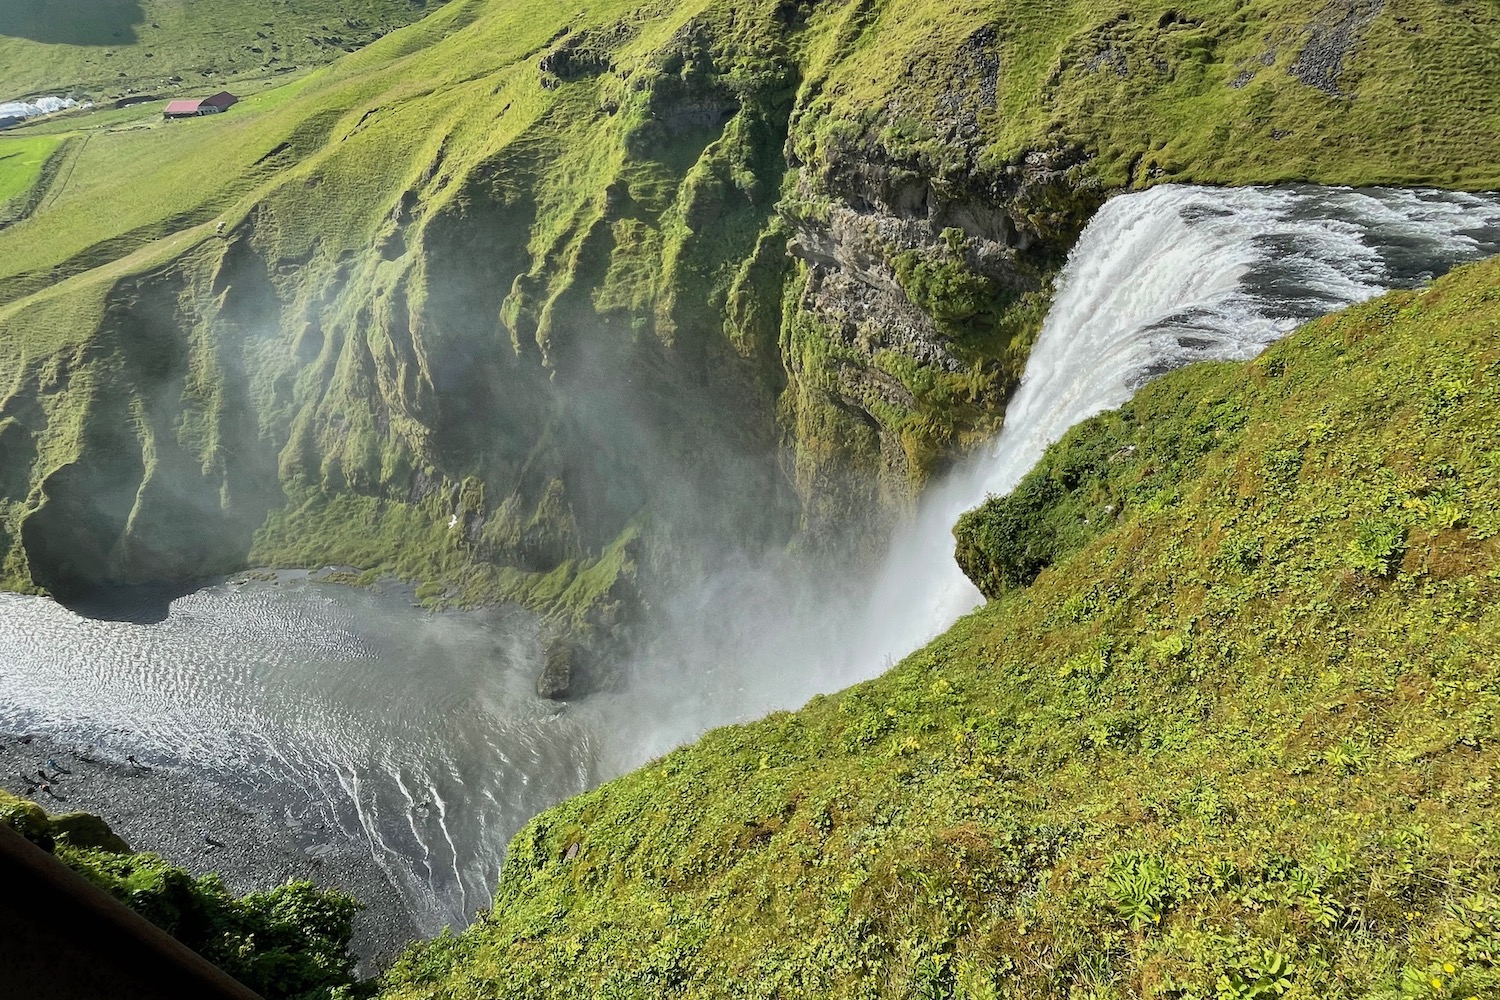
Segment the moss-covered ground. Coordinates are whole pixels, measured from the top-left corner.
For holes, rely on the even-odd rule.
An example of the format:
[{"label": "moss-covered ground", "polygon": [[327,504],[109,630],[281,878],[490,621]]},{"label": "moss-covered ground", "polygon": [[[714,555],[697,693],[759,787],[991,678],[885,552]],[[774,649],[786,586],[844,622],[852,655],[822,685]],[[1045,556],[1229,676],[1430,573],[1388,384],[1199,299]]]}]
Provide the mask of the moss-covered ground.
[{"label": "moss-covered ground", "polygon": [[728,728],[538,817],[512,842],[493,911],[467,932],[416,949],[390,975],[388,997],[764,996],[1308,998],[1489,997],[1500,993],[1500,846],[1496,810],[1500,529],[1500,263],[1469,266],[1422,292],[1398,293],[1310,324],[1251,363],[1202,365],[1160,378],[1123,409],[1086,422],[1054,447],[1022,492],[1046,479],[1056,500],[1042,521],[1018,507],[1012,529],[1041,557],[984,607],[880,678],[751,725]]}]

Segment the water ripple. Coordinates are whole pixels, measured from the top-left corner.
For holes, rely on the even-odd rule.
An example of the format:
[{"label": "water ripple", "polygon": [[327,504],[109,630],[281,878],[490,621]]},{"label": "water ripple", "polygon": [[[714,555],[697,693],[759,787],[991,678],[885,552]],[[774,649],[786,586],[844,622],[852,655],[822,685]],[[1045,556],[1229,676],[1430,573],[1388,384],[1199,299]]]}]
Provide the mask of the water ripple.
[{"label": "water ripple", "polygon": [[535,623],[518,614],[432,615],[399,598],[332,586],[246,583],[210,587],[174,600],[165,617],[122,613],[105,620],[85,619],[45,599],[0,594],[0,726],[66,734],[151,761],[172,762],[209,772],[284,811],[289,826],[307,831],[310,844],[332,831],[367,848],[405,896],[423,931],[465,921],[489,899],[505,842],[535,812],[584,787],[594,771],[592,742],[577,725],[556,724],[555,707],[530,691],[538,665]]}]

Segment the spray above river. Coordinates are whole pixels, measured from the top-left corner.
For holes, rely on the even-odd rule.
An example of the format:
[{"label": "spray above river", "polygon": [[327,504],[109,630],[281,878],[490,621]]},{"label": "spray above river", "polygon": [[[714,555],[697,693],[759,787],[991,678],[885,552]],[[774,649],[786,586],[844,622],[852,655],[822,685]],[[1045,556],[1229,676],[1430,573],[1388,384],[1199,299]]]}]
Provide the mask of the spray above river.
[{"label": "spray above river", "polygon": [[204,775],[289,824],[370,854],[424,933],[465,920],[489,899],[507,839],[536,811],[717,725],[762,714],[868,677],[941,631],[980,600],[953,562],[951,528],[961,511],[1014,486],[1047,446],[1080,420],[1122,402],[1149,377],[1195,360],[1249,358],[1301,321],[1396,287],[1419,284],[1459,263],[1500,252],[1500,198],[1435,192],[1290,188],[1215,189],[1167,186],[1112,199],[1090,223],[1071,256],[998,442],[928,493],[914,522],[896,534],[877,578],[853,597],[796,564],[736,565],[656,608],[660,636],[632,669],[629,685],[562,708],[534,697],[536,624],[520,614],[432,615],[398,597],[297,581],[217,585],[174,601],[163,620],[86,620],[41,599],[0,595],[0,729],[47,732],[121,756],[150,748],[151,759]]}]

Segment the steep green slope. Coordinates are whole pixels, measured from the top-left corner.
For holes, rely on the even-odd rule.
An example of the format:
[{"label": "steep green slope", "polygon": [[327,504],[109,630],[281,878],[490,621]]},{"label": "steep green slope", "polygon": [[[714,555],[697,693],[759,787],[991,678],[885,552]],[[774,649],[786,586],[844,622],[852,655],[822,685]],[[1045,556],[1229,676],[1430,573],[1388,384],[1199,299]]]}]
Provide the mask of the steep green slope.
[{"label": "steep green slope", "polygon": [[830,557],[876,537],[936,469],[996,429],[1066,249],[1107,190],[1161,180],[1500,183],[1500,12],[1427,0],[1395,8],[1208,0],[1187,4],[934,4],[599,0],[576,12],[529,0],[456,0],[415,24],[216,118],[169,124],[116,111],[89,132],[33,128],[19,134],[69,136],[29,215],[0,234],[0,533],[6,586],[66,592],[102,583],[189,578],[254,563],[338,563],[430,581],[429,592],[474,600],[507,595],[605,632],[632,615],[642,575],[690,573],[727,551],[799,544]]},{"label": "steep green slope", "polygon": [[[542,87],[530,58],[557,32],[536,4],[524,32],[511,19],[466,32],[478,4],[451,6],[405,35],[390,37],[322,76],[219,121],[94,138],[142,150],[166,140],[178,150],[155,177],[126,182],[103,166],[109,146],[68,197],[0,236],[13,248],[12,304],[0,324],[20,375],[9,405],[33,411],[10,426],[19,502],[28,466],[48,470],[17,528],[14,568],[55,589],[74,581],[195,573],[242,562],[270,507],[283,508],[264,530],[254,560],[347,562],[430,577],[465,569],[476,551],[506,568],[458,583],[615,613],[636,522],[654,493],[675,526],[705,520],[753,538],[778,526],[773,397],[725,339],[675,346],[674,324],[703,302],[673,305],[674,273],[716,268],[733,280],[718,250],[679,223],[690,193],[719,181],[710,171],[679,197],[682,178],[741,103],[779,85],[776,73],[742,79],[744,100],[717,85],[696,97],[664,83],[609,115],[580,113],[595,96],[575,88]],[[714,240],[751,256],[779,183],[773,175],[744,206],[719,205]],[[196,236],[155,238],[179,220],[204,224],[246,190],[255,196],[227,242],[203,224]],[[616,230],[685,261],[643,269],[611,249]],[[692,44],[678,22],[643,24],[651,46],[684,33],[663,59]],[[626,167],[625,137],[646,147],[665,139],[660,161],[641,153]],[[71,537],[81,503],[103,511],[85,527],[98,537]],[[175,179],[191,174],[219,176],[217,188],[192,187]],[[96,353],[109,353],[112,373],[93,381]],[[195,314],[194,329],[172,350],[187,308]],[[676,468],[680,456],[701,456],[702,474]],[[608,335],[584,341],[578,315]],[[80,271],[72,283],[44,288],[61,272]],[[735,131],[760,129],[752,108]],[[745,184],[756,182],[754,161],[741,167]],[[751,454],[737,468],[735,439]],[[256,490],[286,490],[275,504]]]},{"label": "steep green slope", "polygon": [[213,90],[325,63],[423,15],[429,5],[423,0],[264,0],[252,3],[223,2],[208,5],[189,0],[0,0],[0,102],[40,95],[69,95],[101,102],[127,96]]},{"label": "steep green slope", "polygon": [[[728,728],[538,817],[512,841],[493,910],[467,932],[420,947],[398,963],[385,989],[389,998],[631,996],[1176,997],[1490,997],[1500,992],[1500,821],[1496,784],[1500,699],[1500,260],[1458,271],[1422,293],[1397,293],[1309,325],[1249,364],[1201,365],[1160,378],[1122,409],[1076,427],[1019,490],[1056,492],[1045,557],[982,609],[880,678],[751,725]],[[1007,517],[993,502],[976,519]]]}]

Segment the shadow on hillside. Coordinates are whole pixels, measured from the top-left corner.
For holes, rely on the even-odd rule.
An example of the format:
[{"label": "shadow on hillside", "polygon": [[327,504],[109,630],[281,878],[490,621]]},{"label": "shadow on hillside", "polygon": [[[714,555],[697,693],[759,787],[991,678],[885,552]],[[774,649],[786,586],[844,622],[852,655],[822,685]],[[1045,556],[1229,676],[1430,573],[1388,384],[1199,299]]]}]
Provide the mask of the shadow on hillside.
[{"label": "shadow on hillside", "polygon": [[132,45],[137,39],[135,27],[144,21],[144,12],[139,0],[0,0],[0,37],[24,38],[37,42],[86,46]]},{"label": "shadow on hillside", "polygon": [[86,592],[56,595],[57,602],[83,618],[143,625],[159,623],[167,619],[173,601],[197,590],[205,584],[183,583],[179,584],[116,586],[91,589]]}]

